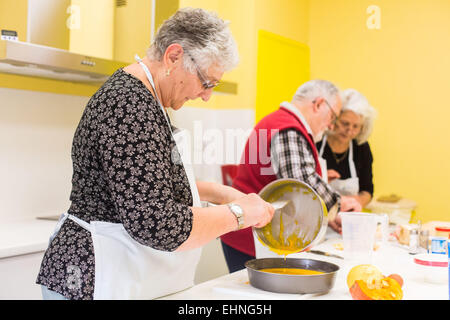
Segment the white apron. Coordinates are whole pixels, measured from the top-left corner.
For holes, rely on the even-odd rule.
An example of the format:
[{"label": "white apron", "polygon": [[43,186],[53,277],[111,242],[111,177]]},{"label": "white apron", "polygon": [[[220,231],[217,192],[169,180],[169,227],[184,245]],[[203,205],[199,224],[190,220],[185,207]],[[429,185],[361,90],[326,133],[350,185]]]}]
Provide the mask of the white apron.
[{"label": "white apron", "polygon": [[[194,284],[195,271],[201,256],[201,248],[182,252],[171,252],[156,250],[137,242],[129,235],[122,224],[99,221],[92,221],[88,223],[73,216],[65,213],[58,223],[57,230],[61,226],[65,219],[69,218],[91,233],[94,248],[95,262],[95,276],[94,299],[152,299],[186,289]],[[194,207],[201,207],[200,199],[193,172],[192,166],[184,159],[182,153],[181,158],[188,178]],[[153,88],[155,88],[152,77],[146,66],[139,60]],[[177,144],[177,148],[182,149],[178,144],[184,132],[178,132],[173,136]],[[159,102],[165,116],[165,111]]]},{"label": "white apron", "polygon": [[[346,196],[351,195],[357,195],[359,191],[359,178],[357,177],[356,168],[353,159],[353,144],[350,140],[349,149],[349,153],[348,157],[350,172],[350,178],[346,179],[336,179],[328,183],[340,194]],[[319,158],[321,158],[324,151],[327,140],[327,136],[324,136],[319,154]],[[325,171],[324,175],[327,176],[327,172]]]}]

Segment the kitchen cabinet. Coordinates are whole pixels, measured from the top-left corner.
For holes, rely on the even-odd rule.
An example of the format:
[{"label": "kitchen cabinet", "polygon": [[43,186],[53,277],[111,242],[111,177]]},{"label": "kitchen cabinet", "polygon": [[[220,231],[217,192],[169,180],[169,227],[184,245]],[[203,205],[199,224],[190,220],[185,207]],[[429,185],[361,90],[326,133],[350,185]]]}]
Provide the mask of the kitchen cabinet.
[{"label": "kitchen cabinet", "polygon": [[150,45],[154,35],[161,24],[165,20],[178,10],[179,6],[179,0],[134,0],[132,1],[116,1],[116,5],[114,13],[114,51],[113,55],[115,60],[130,62],[134,62],[134,56],[137,54],[142,57],[146,54],[146,50]]},{"label": "kitchen cabinet", "polygon": [[0,300],[38,300],[42,299],[40,285],[35,283],[44,253],[47,247],[49,238],[55,227],[57,221],[42,220],[38,220],[34,218],[25,218],[27,219],[9,220],[3,219],[0,224]]},{"label": "kitchen cabinet", "polygon": [[0,29],[11,30],[17,31],[18,35],[18,40],[23,41],[27,41],[27,20],[28,0],[0,0]]},{"label": "kitchen cabinet", "polygon": [[0,258],[0,282],[1,286],[0,291],[0,300],[40,300],[42,297],[40,286],[35,283],[44,253],[44,251],[3,258]]}]

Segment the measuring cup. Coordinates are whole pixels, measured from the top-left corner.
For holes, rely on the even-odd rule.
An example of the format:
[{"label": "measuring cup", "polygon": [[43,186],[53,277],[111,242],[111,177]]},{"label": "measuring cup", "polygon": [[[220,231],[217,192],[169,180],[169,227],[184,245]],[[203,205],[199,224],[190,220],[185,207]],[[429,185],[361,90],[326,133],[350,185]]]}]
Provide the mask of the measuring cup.
[{"label": "measuring cup", "polygon": [[379,215],[370,213],[356,212],[341,212],[340,214],[342,221],[342,230],[344,250],[344,259],[361,263],[372,263],[372,256],[374,249],[376,238],[377,224],[381,222],[381,234],[382,232],[381,243],[376,244],[380,247],[384,245],[387,241],[388,219],[387,215]]}]

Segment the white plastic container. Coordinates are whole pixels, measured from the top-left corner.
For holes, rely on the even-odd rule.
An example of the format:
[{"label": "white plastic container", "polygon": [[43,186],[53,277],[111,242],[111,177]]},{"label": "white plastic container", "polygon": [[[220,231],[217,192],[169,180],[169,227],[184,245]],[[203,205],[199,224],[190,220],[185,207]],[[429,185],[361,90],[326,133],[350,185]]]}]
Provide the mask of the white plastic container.
[{"label": "white plastic container", "polygon": [[448,258],[446,255],[436,254],[425,253],[421,254],[417,254],[413,259],[418,275],[423,279],[428,282],[435,283],[444,284],[448,283]]}]

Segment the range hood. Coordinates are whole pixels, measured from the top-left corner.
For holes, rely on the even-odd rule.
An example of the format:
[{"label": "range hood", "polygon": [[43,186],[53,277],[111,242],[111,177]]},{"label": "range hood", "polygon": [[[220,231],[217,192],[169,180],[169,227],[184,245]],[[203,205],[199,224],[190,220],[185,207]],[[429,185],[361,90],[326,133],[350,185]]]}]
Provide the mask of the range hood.
[{"label": "range hood", "polygon": [[[118,69],[127,65],[127,63],[99,58],[78,54],[57,48],[13,40],[0,40],[0,72],[14,74],[55,79],[74,82],[81,82],[97,84],[102,83]],[[218,94],[237,94],[237,84],[232,82],[225,81],[221,81],[219,85],[213,89],[213,93]]]},{"label": "range hood", "polygon": [[127,63],[99,58],[78,54],[61,49],[15,40],[0,40],[0,72],[55,79],[74,82],[102,83],[118,69],[127,65]]}]

